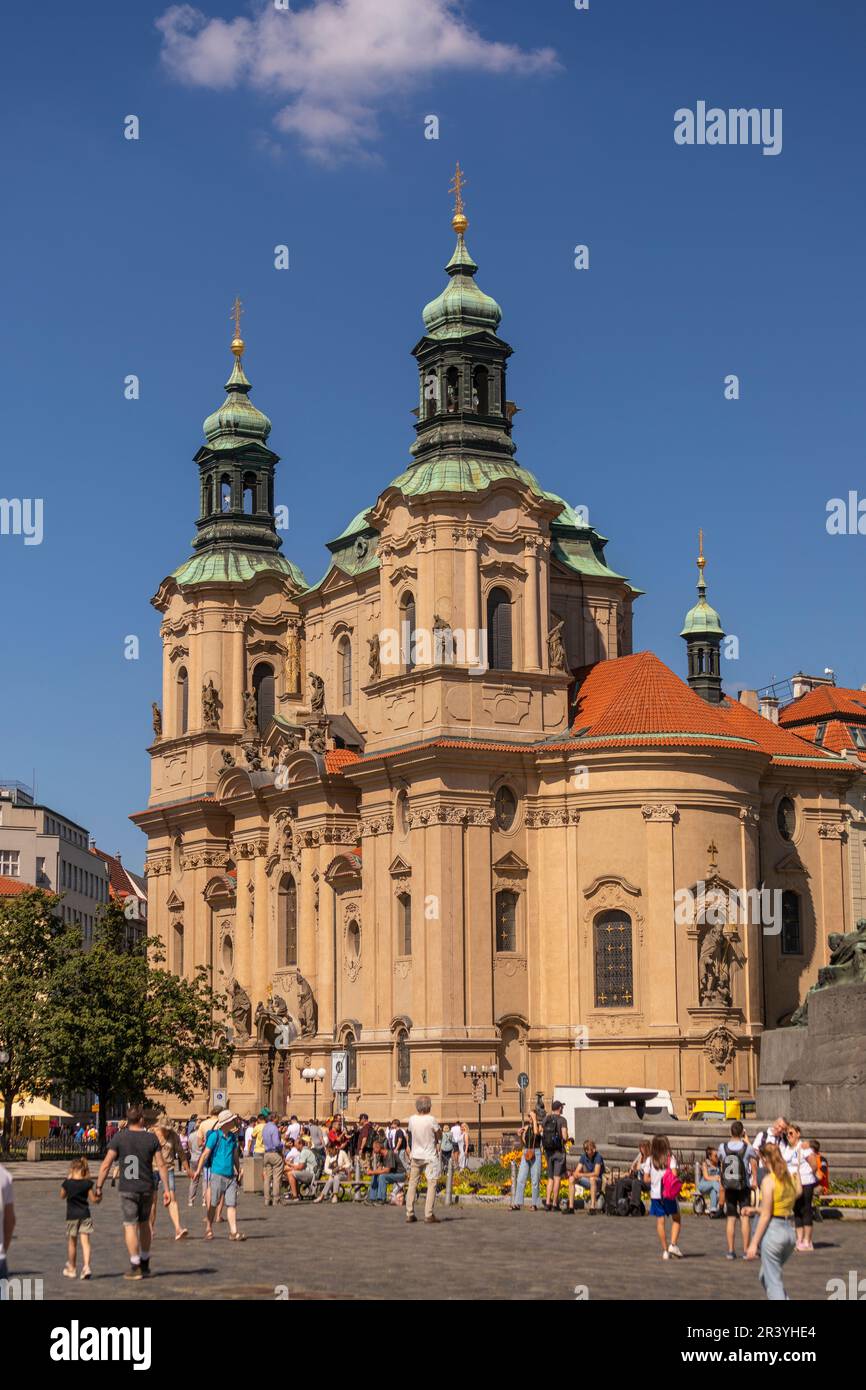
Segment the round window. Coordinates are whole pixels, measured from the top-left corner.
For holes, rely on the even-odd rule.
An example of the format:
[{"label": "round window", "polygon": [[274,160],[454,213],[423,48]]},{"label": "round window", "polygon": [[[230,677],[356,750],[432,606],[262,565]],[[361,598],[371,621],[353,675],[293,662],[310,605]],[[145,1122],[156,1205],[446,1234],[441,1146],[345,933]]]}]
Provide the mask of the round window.
[{"label": "round window", "polygon": [[778,805],[777,812],[777,826],[782,839],[791,840],[794,836],[796,825],[795,807],[791,799],[783,796]]},{"label": "round window", "polygon": [[517,815],[517,800],[510,788],[502,785],[498,790],[495,797],[495,817],[496,825],[499,830],[506,831],[512,827]]}]

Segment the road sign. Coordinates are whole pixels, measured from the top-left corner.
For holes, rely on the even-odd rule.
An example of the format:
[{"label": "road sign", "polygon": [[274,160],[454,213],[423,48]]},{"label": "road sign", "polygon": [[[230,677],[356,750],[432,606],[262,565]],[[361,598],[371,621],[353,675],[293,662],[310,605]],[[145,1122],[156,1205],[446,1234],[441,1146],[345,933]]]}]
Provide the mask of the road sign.
[{"label": "road sign", "polygon": [[213,1103],[214,1107],[226,1108],[227,1104],[227,1091],[223,1089],[218,1089],[213,1092]]},{"label": "road sign", "polygon": [[335,1093],[344,1093],[347,1089],[348,1050],[336,1050],[331,1053],[331,1090]]},{"label": "road sign", "polygon": [[728,1102],[730,1095],[730,1088],[728,1084],[723,1083],[719,1083],[717,1089],[717,1096],[721,1101]]},{"label": "road sign", "polygon": [[519,1088],[524,1090],[528,1088],[529,1084],[529,1077],[527,1073],[521,1072],[518,1077],[518,1084]]}]

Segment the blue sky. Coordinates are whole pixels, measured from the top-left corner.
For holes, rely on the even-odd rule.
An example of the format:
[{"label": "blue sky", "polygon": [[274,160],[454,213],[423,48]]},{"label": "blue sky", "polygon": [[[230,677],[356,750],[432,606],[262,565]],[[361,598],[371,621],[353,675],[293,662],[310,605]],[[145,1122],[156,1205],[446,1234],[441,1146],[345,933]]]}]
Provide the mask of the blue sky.
[{"label": "blue sky", "polygon": [[[467,171],[468,244],[480,267],[477,281],[503,305],[519,461],[575,504],[609,537],[608,560],[647,592],[636,608],[636,640],[683,673],[682,616],[693,600],[697,526],[705,527],[710,597],[741,650],[723,669],[729,691],[831,665],[844,685],[866,682],[862,650],[863,537],[827,535],[826,501],[865,486],[862,328],[864,319],[863,53],[866,13],[848,0],[733,0],[716,7],[685,0],[593,0],[585,13],[566,0],[468,0],[463,7],[427,0],[423,36],[414,4],[376,0],[299,4],[277,17],[268,6],[204,0],[199,20],[149,3],[50,3],[8,12],[5,90],[16,132],[4,145],[4,405],[0,497],[44,498],[43,544],[0,535],[0,584],[6,617],[0,704],[0,776],[38,779],[40,797],[92,829],[100,845],[140,867],[145,840],[125,817],[147,802],[151,700],[160,696],[159,616],[148,604],[161,579],[189,555],[198,502],[194,455],[229,370],[230,302],[240,293],[253,399],[273,420],[272,445],[282,457],[277,495],[292,510],[283,548],[313,581],[325,570],[325,544],[407,464],[417,380],[408,351],[421,334],[420,308],[443,287],[452,244],[448,187],[457,157]],[[676,146],[674,110],[697,104],[783,108],[783,152],[766,158],[757,147]],[[589,244],[590,271],[573,269],[575,244]],[[289,245],[290,270],[274,270],[273,246]],[[723,399],[726,374],[740,376],[740,400]],[[141,399],[124,400],[126,374],[140,376]],[[126,115],[140,117],[140,140],[122,138]],[[140,637],[140,660],[123,659],[126,635]],[[439,141],[423,138],[428,114],[440,118]]]}]

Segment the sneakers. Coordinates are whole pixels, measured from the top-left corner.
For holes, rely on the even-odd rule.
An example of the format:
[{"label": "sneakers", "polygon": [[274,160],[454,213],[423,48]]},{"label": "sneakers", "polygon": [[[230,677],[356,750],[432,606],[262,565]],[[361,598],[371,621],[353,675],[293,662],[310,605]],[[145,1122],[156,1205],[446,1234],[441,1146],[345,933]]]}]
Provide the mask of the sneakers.
[{"label": "sneakers", "polygon": [[726,1260],[732,1261],[736,1259],[736,1254],[732,1251],[727,1251],[725,1255]]},{"label": "sneakers", "polygon": [[144,1277],[140,1265],[130,1266],[128,1271],[124,1273],[123,1277],[127,1280],[140,1280]]},{"label": "sneakers", "polygon": [[671,1255],[678,1258],[683,1258],[683,1253],[678,1245],[671,1243],[667,1252]]},{"label": "sneakers", "polygon": [[662,1253],[662,1258],[665,1262],[670,1260],[670,1254],[667,1250]]},{"label": "sneakers", "polygon": [[141,1275],[142,1278],[147,1278],[151,1277],[150,1264],[149,1260],[142,1259],[140,1267]]},{"label": "sneakers", "polygon": [[407,1224],[414,1223],[417,1221],[417,1217],[412,1213],[407,1215],[406,1220]]}]

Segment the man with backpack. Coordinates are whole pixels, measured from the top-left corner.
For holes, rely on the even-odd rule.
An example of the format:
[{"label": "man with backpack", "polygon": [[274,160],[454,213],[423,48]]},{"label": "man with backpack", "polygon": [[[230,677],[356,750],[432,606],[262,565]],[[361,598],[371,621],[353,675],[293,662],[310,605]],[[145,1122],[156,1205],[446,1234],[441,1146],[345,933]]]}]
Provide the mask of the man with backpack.
[{"label": "man with backpack", "polygon": [[568,1125],[562,1113],[563,1105],[561,1101],[553,1100],[551,1112],[545,1116],[542,1125],[542,1147],[546,1161],[548,1177],[544,1209],[549,1212],[553,1210],[560,1211],[559,1194],[562,1178],[566,1172],[566,1146],[568,1139]]},{"label": "man with backpack", "polygon": [[754,1183],[757,1154],[745,1137],[742,1121],[736,1120],[731,1123],[731,1137],[719,1147],[718,1154],[722,1192],[725,1204],[727,1250],[726,1255],[727,1260],[735,1260],[735,1239],[737,1220],[739,1216],[744,1255],[750,1242],[751,1189]]}]

